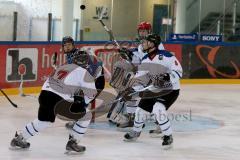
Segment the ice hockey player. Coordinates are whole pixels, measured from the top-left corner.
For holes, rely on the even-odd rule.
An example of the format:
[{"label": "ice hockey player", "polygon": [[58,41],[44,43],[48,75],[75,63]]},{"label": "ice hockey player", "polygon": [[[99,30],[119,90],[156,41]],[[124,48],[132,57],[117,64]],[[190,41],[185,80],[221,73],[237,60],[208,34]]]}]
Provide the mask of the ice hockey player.
[{"label": "ice hockey player", "polygon": [[[125,87],[120,84],[124,83],[127,84],[126,81],[129,77],[131,75],[137,70],[137,66],[140,64],[142,59],[147,53],[143,52],[142,44],[141,44],[144,39],[148,34],[152,33],[152,27],[150,23],[148,22],[140,22],[142,23],[138,24],[137,29],[138,36],[137,40],[139,44],[136,48],[129,48],[131,49],[123,48],[119,50],[119,51],[122,58],[127,60],[128,62],[124,63],[119,63],[115,65],[114,70],[115,74],[121,71],[122,75],[114,76],[113,77],[110,84],[114,88],[119,92],[117,96],[117,98],[121,96],[122,92],[121,93],[121,89]],[[133,100],[128,102],[120,101],[113,104],[110,111],[108,115],[109,121],[113,123],[116,123],[119,128],[131,127],[133,126],[134,112],[135,112],[138,101]],[[154,136],[158,136],[161,132],[159,128],[158,126],[156,130],[151,130],[148,132]],[[125,77],[124,82],[120,82],[118,79],[117,84],[115,83],[116,81],[114,78],[119,79],[123,79],[120,76]],[[164,50],[164,46],[160,42],[159,47],[160,50]],[[129,61],[132,65],[128,63]]]},{"label": "ice hockey player", "polygon": [[[161,42],[161,37],[155,34],[149,34],[143,42],[143,50],[148,53],[142,60],[141,64],[138,71],[134,77],[134,79],[138,79],[141,77],[145,77],[145,81],[138,80],[136,84],[133,84],[133,87],[129,89],[130,93],[140,90],[148,86],[152,85],[153,87],[149,88],[147,92],[141,93],[142,97],[135,112],[134,126],[133,126],[132,130],[124,135],[124,141],[134,141],[140,136],[145,119],[147,114],[154,114],[156,119],[163,134],[163,139],[162,146],[166,149],[170,147],[173,142],[172,131],[171,125],[167,115],[167,111],[171,105],[175,102],[179,94],[180,88],[180,84],[179,80],[182,76],[182,68],[179,62],[174,55],[169,52],[165,50],[159,50],[158,47]],[[170,91],[166,94],[162,94],[162,89],[171,86]],[[125,99],[130,99],[128,92]],[[145,95],[149,94],[149,92],[151,96],[146,97]]]},{"label": "ice hockey player", "polygon": [[[141,44],[142,40],[144,40],[145,39],[147,35],[152,34],[152,27],[150,23],[148,22],[141,22],[138,26],[137,30],[138,32],[138,39],[137,39],[140,43],[140,45],[138,47],[138,55],[135,56],[137,56],[141,59],[140,60],[147,54],[143,52],[142,43]],[[159,50],[165,50],[165,49],[162,43],[160,43],[158,47]]]},{"label": "ice hockey player", "polygon": [[75,43],[72,37],[70,36],[65,36],[64,38],[63,36],[62,43],[62,48],[65,55],[66,53],[66,59],[68,64],[71,64],[72,62],[72,57],[74,53],[78,50],[75,46]]},{"label": "ice hockey player", "polygon": [[[102,67],[102,61],[101,61],[93,56],[90,56],[89,61],[89,66],[91,66],[91,68],[87,68],[92,70],[94,70],[90,72],[94,72],[98,67],[99,66],[101,66],[102,70],[100,75],[97,75],[97,77],[95,77],[95,85],[97,89],[98,93],[97,95],[99,95],[104,88],[105,84],[104,71]],[[80,49],[75,48],[74,41],[72,37],[68,36],[64,37],[63,36],[62,45],[63,49],[65,54],[66,54],[67,59],[67,63],[70,64],[72,63],[73,55]],[[70,121],[65,124],[65,127],[68,129],[72,129],[75,123],[75,121]],[[82,52],[79,52],[80,55]],[[87,53],[88,52],[83,52],[83,53]]]},{"label": "ice hockey player", "polygon": [[[126,60],[125,63],[119,63],[115,64],[113,72],[113,75],[110,84],[118,93],[116,99],[120,97],[122,93],[121,89],[125,87],[123,84],[127,85],[126,84],[127,78],[135,72],[134,70],[136,70],[136,66],[139,65],[141,60],[145,54],[142,50],[141,44],[140,44],[142,40],[143,39],[149,34],[152,32],[152,28],[150,23],[146,22],[142,22],[137,26],[137,30],[138,36],[136,40],[140,45],[136,48],[126,49],[128,48],[123,48],[119,50],[121,57]],[[134,113],[137,105],[137,101],[130,101],[128,102],[120,101],[113,104],[108,114],[107,118],[109,118],[109,122],[116,123],[118,128],[132,127],[133,125]],[[115,75],[118,73],[123,73],[120,75]],[[121,77],[127,77],[124,79]],[[122,81],[117,80],[122,79]]]},{"label": "ice hockey player", "polygon": [[[66,145],[66,150],[69,152],[84,152],[86,147],[78,144],[85,133],[89,124],[91,120],[91,113],[85,107],[94,100],[97,93],[95,85],[95,80],[86,68],[88,68],[88,55],[82,51],[80,55],[78,50],[72,56],[72,64],[66,64],[58,67],[55,71],[45,82],[43,86],[39,97],[39,101],[38,118],[27,124],[21,131],[17,131],[15,135],[10,144],[12,148],[21,148],[26,149],[30,147],[30,143],[26,141],[31,137],[49,127],[55,122],[56,115],[70,119],[78,120],[70,131],[69,135],[69,139]],[[101,74],[101,69],[97,69],[98,73],[94,74]],[[70,117],[73,115],[81,115],[74,118]],[[63,104],[62,107],[58,105]],[[64,112],[60,112],[61,109]],[[71,105],[64,105],[69,104]]]}]

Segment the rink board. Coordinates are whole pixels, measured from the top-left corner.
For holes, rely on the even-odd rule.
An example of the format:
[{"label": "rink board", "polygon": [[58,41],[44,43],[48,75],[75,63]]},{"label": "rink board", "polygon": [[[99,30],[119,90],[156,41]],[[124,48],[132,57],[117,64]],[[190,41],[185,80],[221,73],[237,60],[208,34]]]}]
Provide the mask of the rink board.
[{"label": "rink board", "polygon": [[[175,55],[182,65],[183,69],[183,79],[181,82],[184,84],[239,84],[240,72],[240,43],[190,43],[192,42],[184,43],[175,43],[164,43],[164,47],[169,51]],[[53,70],[53,56],[56,51],[58,55],[57,65],[65,64],[65,55],[62,53],[61,42],[0,42],[0,87],[5,89],[10,94],[18,94],[17,88],[19,87],[21,79],[18,69],[19,65],[24,64],[26,67],[26,73],[23,77],[24,83],[22,87],[26,89],[26,93],[35,93],[40,91],[39,87],[41,86]],[[83,48],[90,51],[100,59],[102,60],[105,68],[105,77],[107,82],[109,81],[114,63],[119,59],[117,47],[112,44],[112,42],[102,41],[91,41],[87,42],[76,42],[76,48]],[[137,46],[136,42],[128,41],[119,42],[122,47],[133,48]]]}]

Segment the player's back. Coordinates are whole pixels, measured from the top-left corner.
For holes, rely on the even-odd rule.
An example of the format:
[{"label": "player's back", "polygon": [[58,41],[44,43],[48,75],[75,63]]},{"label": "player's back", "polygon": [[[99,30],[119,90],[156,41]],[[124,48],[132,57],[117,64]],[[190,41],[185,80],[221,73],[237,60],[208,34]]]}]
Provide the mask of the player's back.
[{"label": "player's back", "polygon": [[[67,100],[73,100],[73,96],[79,89],[83,90],[84,94],[85,95],[91,99],[92,96],[93,98],[96,90],[95,86],[94,79],[89,73],[87,70],[75,64],[67,64],[59,67],[56,70],[47,80],[44,84],[42,88],[42,90],[47,90],[55,93]],[[87,100],[88,102],[88,98],[84,100]]]}]

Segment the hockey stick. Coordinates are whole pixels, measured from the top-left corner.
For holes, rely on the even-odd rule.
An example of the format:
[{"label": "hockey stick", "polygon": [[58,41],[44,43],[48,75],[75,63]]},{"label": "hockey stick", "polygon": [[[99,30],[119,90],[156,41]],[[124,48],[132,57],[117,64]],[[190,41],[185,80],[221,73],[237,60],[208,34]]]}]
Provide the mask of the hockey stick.
[{"label": "hockey stick", "polygon": [[[108,119],[111,115],[111,114],[115,107],[117,102],[122,101],[122,100],[124,97],[120,94],[119,94],[114,101],[111,102],[104,105],[111,105],[112,103],[112,107],[111,107],[107,116]],[[134,92],[129,94],[129,96],[132,96],[137,94],[141,92],[143,92],[152,87],[154,86],[152,85],[150,85]]]},{"label": "hockey stick", "polygon": [[[87,112],[79,112],[71,113],[69,112],[71,107],[74,102],[69,102],[65,100],[62,101],[57,104],[59,105],[56,105],[54,110],[55,114],[59,114],[64,117],[67,117],[67,119],[76,120],[78,120],[83,117],[84,114],[88,114],[89,115],[93,113],[100,114],[95,117],[99,117],[105,114],[106,112],[103,111],[109,110],[109,105],[110,105],[117,102],[122,100],[123,98],[123,96],[118,96],[120,97],[116,99],[110,102],[109,102],[102,104],[101,104],[97,107],[96,108],[87,110]],[[151,85],[135,92],[133,94],[145,91],[153,86]],[[118,113],[120,113],[122,110],[124,105],[123,103],[120,109],[119,107]],[[91,116],[87,116],[86,118],[90,118],[91,120]],[[107,96],[111,96],[109,95],[105,95],[105,97]],[[165,94],[166,93],[162,94],[165,95]],[[159,96],[161,96],[160,93]],[[70,116],[74,115],[73,116],[73,117]]]},{"label": "hockey stick", "polygon": [[[114,101],[113,101],[109,103],[104,105],[108,105],[113,104],[109,111],[108,116],[107,114],[107,118],[109,118],[111,116],[112,112],[113,111],[115,107],[117,102],[122,101],[123,97],[124,98],[123,96],[119,94]],[[128,96],[133,96],[142,92],[146,91],[151,88],[155,86],[151,84],[152,85],[149,85],[141,89],[137,90],[134,92],[129,94]],[[166,90],[166,92],[164,92],[160,95],[162,96],[167,94],[172,90]],[[160,96],[159,93],[158,96]],[[161,88],[156,88],[159,89]],[[164,91],[163,89],[162,91]]]},{"label": "hockey stick", "polygon": [[57,65],[57,52],[54,52],[53,61],[53,67],[56,71]]},{"label": "hockey stick", "polygon": [[[108,118],[110,118],[111,115],[118,102],[121,95],[120,93],[119,93],[116,98],[117,99],[113,101],[115,102],[113,102],[111,107],[108,112],[107,117]],[[117,100],[117,101],[116,102],[116,100]]]},{"label": "hockey stick", "polygon": [[17,104],[13,103],[12,101],[2,89],[0,89],[1,92],[7,99],[12,105],[13,107],[17,108]]},{"label": "hockey stick", "polygon": [[149,85],[141,89],[137,90],[134,92],[129,94],[129,96],[132,96],[141,92],[143,92],[150,88],[154,87],[154,85]]},{"label": "hockey stick", "polygon": [[113,32],[112,34],[112,30],[109,29],[105,24],[102,19],[103,18],[103,14],[105,13],[107,8],[105,7],[103,7],[102,11],[99,16],[99,19],[98,19],[101,24],[105,30],[109,35],[110,39],[110,41],[113,41],[120,49],[121,47],[114,37]]}]

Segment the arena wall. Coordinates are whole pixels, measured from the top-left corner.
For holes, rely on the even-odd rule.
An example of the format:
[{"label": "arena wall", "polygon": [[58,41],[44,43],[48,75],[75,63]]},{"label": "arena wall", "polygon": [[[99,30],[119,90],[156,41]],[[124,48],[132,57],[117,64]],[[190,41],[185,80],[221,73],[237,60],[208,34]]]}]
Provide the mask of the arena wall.
[{"label": "arena wall", "polygon": [[[230,83],[228,84],[240,83],[240,44],[236,43],[201,43],[195,42],[193,43],[190,42],[186,43],[164,43],[166,50],[171,51],[178,59],[182,65],[184,71],[182,83],[200,84],[205,83],[215,84],[224,83]],[[26,67],[26,72],[23,76],[23,88],[28,92],[39,92],[42,84],[53,70],[53,56],[56,51],[58,54],[57,64],[60,65],[65,63],[65,57],[62,52],[61,43],[59,42],[0,42],[0,86],[11,94],[18,94],[18,90],[21,80],[21,76],[18,72],[19,66],[23,63]],[[91,51],[102,60],[106,70],[105,75],[107,80],[109,80],[113,64],[117,61],[117,48],[111,42],[101,41],[91,41],[87,42],[76,42],[76,48],[84,48]],[[125,41],[119,43],[125,47],[134,47],[137,45],[133,42]]]}]

